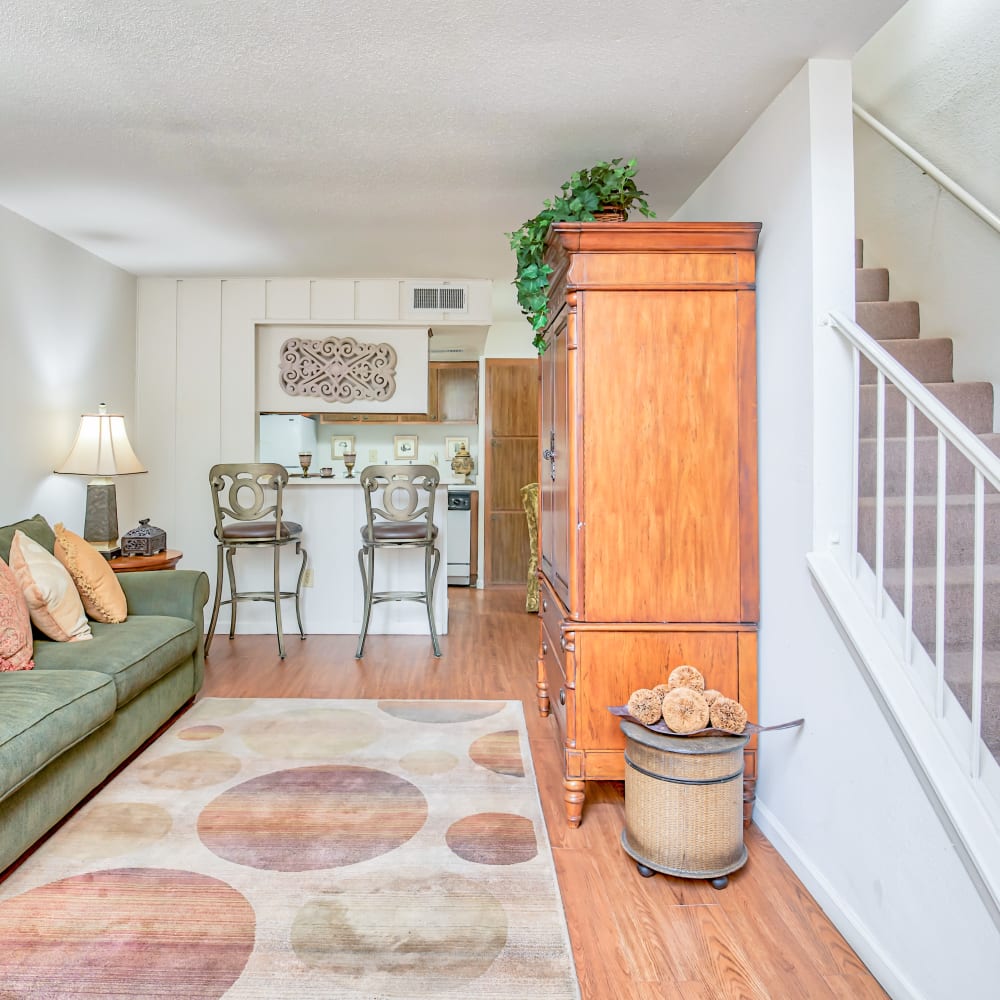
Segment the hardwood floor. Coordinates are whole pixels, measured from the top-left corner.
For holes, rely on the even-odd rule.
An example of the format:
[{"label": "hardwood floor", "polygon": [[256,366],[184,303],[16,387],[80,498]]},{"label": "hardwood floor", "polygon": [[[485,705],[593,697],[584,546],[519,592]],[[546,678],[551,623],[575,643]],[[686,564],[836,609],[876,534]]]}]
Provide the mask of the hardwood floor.
[{"label": "hardwood floor", "polygon": [[581,828],[569,829],[564,820],[561,761],[553,721],[538,716],[535,698],[536,617],[525,612],[521,589],[470,590],[450,589],[450,634],[441,640],[443,657],[433,658],[429,638],[401,636],[369,636],[363,661],[354,660],[356,636],[286,636],[287,660],[279,661],[274,636],[240,636],[230,642],[224,633],[214,639],[201,697],[271,697],[520,699],[523,704],[539,789],[554,855],[584,1000],[628,1000],[654,997],[669,1000],[822,1000],[866,1000],[887,996],[771,845],[753,825],[747,833],[749,861],[721,892],[700,881],[658,876],[644,880],[619,845],[625,810],[622,782],[590,783]]}]

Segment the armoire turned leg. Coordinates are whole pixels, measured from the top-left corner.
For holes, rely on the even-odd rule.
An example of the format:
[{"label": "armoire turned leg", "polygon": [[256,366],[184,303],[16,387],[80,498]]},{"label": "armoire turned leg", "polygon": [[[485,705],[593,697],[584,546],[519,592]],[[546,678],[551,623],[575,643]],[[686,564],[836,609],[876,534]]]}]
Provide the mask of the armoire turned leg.
[{"label": "armoire turned leg", "polygon": [[564,778],[564,785],[565,793],[564,797],[567,821],[568,825],[572,827],[579,827],[582,819],[582,812],[585,796],[585,781],[578,779]]}]

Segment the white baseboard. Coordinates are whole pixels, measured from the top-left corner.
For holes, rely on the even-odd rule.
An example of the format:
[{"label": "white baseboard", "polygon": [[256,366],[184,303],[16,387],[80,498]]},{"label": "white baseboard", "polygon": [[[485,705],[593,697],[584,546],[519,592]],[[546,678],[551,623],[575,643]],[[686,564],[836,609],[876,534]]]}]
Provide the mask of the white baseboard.
[{"label": "white baseboard", "polygon": [[880,945],[877,939],[857,913],[812,863],[786,829],[758,798],[754,806],[754,822],[788,864],[832,922],[893,1000],[927,1000],[926,996],[915,988]]}]

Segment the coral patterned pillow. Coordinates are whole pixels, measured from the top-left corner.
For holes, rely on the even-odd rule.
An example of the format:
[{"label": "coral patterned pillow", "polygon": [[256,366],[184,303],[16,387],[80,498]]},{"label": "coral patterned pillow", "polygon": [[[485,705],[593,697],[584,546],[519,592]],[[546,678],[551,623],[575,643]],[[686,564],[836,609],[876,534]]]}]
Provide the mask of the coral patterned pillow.
[{"label": "coral patterned pillow", "polygon": [[44,634],[57,641],[73,641],[91,639],[92,635],[80,597],[72,578],[56,557],[19,530],[14,533],[10,551],[10,566],[21,588],[33,623]]},{"label": "coral patterned pillow", "polygon": [[32,633],[30,616],[22,591],[14,574],[6,562],[0,559],[0,671],[9,671],[30,669],[34,666]]},{"label": "coral patterned pillow", "polygon": [[120,582],[103,555],[81,537],[57,523],[54,529],[56,538],[54,553],[59,562],[67,569],[81,598],[85,611],[91,619],[105,623],[122,623],[127,615],[126,598]]}]

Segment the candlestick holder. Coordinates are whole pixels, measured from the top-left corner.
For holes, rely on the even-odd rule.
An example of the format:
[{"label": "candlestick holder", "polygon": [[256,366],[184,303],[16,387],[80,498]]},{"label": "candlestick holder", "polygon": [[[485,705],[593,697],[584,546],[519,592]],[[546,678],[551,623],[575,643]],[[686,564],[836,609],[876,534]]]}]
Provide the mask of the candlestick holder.
[{"label": "candlestick holder", "polygon": [[353,469],[356,463],[356,453],[346,453],[342,456],[348,473],[345,478],[355,478],[353,474]]},{"label": "candlestick holder", "polygon": [[312,461],[312,452],[304,452],[298,454],[299,463],[303,471],[303,478],[309,478],[309,471],[308,471]]}]

